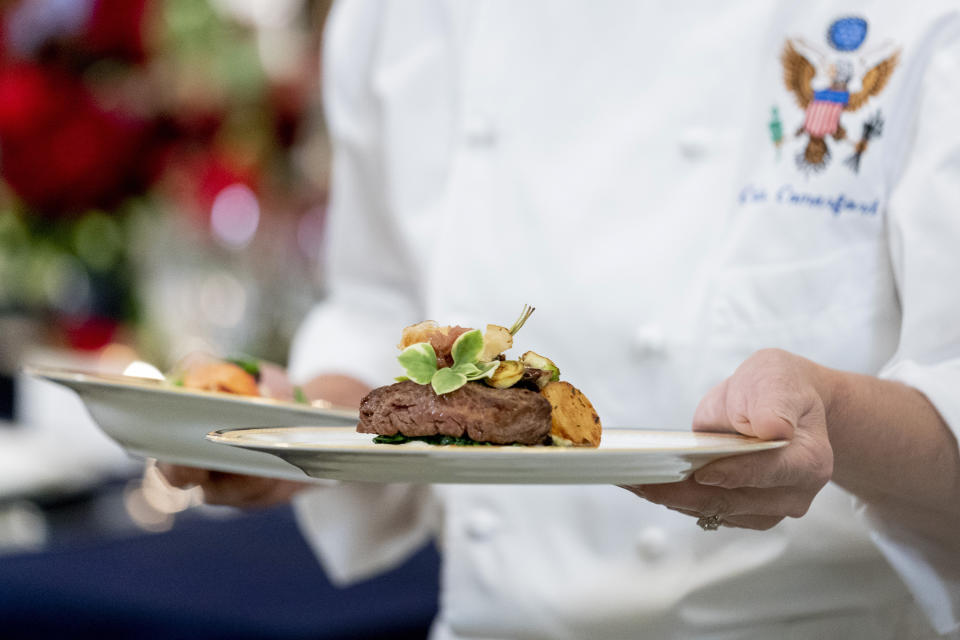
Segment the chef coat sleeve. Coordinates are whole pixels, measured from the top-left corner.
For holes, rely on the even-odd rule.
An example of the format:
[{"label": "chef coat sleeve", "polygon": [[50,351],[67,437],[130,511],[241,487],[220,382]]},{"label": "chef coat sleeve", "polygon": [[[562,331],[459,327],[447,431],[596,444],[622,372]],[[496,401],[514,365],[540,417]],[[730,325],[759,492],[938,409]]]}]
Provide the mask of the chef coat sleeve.
[{"label": "chef coat sleeve", "polygon": [[[960,278],[960,128],[960,21],[954,17],[931,34],[925,70],[905,69],[905,73],[914,73],[917,86],[906,93],[917,100],[917,118],[902,139],[899,156],[903,158],[895,188],[890,197],[888,209],[888,232],[894,271],[902,306],[902,324],[898,352],[879,374],[884,378],[900,381],[923,392],[956,436],[960,433]],[[873,539],[908,586],[939,632],[944,633],[960,627],[960,555],[922,540],[901,523],[887,521],[873,513],[867,504],[858,508],[870,526]]]},{"label": "chef coat sleeve", "polygon": [[327,298],[309,313],[293,340],[289,368],[292,380],[306,380],[320,372],[347,374],[376,387],[397,376],[396,347],[403,327],[423,319],[417,303],[414,265],[401,240],[396,221],[389,214],[387,179],[383,171],[384,146],[377,100],[374,94],[371,69],[374,60],[379,18],[376,2],[338,3],[331,11],[324,40],[324,107],[333,150],[330,198],[326,228],[324,271]]},{"label": "chef coat sleeve", "polygon": [[[409,263],[386,211],[385,185],[379,161],[381,154],[377,114],[368,79],[374,48],[377,18],[373,3],[339,4],[332,10],[325,38],[324,96],[333,149],[331,199],[328,217],[325,276],[329,294],[306,318],[293,341],[289,369],[292,381],[300,383],[322,372],[351,375],[373,387],[389,383],[397,372],[396,347],[402,327],[419,319]],[[428,486],[332,483],[302,492],[294,500],[294,509],[302,532],[335,583],[344,584],[387,569],[403,560],[432,536],[435,506]]]}]

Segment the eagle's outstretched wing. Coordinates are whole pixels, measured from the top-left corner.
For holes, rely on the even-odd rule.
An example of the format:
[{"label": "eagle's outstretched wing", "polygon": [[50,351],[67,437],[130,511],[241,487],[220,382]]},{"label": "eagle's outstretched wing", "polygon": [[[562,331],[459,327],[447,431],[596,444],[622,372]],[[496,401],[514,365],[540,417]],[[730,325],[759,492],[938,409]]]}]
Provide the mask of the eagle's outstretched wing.
[{"label": "eagle's outstretched wing", "polygon": [[872,97],[878,94],[883,90],[899,61],[900,52],[898,51],[869,70],[864,76],[861,90],[850,95],[848,103],[845,107],[845,111],[856,111],[861,107]]},{"label": "eagle's outstretched wing", "polygon": [[801,54],[793,47],[792,43],[788,40],[781,55],[781,61],[783,65],[783,78],[787,89],[793,93],[801,109],[805,109],[813,98],[814,92],[811,82],[816,72],[814,66]]}]

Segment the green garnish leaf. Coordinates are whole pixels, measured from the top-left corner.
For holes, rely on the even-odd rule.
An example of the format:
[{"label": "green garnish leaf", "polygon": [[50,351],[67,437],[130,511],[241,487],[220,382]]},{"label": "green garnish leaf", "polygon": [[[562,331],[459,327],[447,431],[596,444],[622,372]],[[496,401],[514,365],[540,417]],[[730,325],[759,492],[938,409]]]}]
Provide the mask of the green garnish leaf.
[{"label": "green garnish leaf", "polygon": [[455,372],[464,374],[468,379],[480,373],[481,369],[476,363],[459,363],[450,368]]},{"label": "green garnish leaf", "polygon": [[452,345],[451,354],[453,358],[455,365],[470,364],[475,363],[483,349],[484,342],[483,335],[479,329],[474,329],[460,335]]},{"label": "green garnish leaf", "polygon": [[441,368],[436,371],[430,382],[436,394],[441,395],[451,392],[463,386],[467,383],[467,377],[463,374],[453,370],[452,368]]},{"label": "green garnish leaf", "polygon": [[[437,396],[449,393],[464,386],[469,381],[475,381],[488,378],[495,373],[500,364],[498,360],[479,363],[479,358],[484,348],[484,334],[477,328],[459,335],[451,347],[451,354],[454,364],[450,367],[438,368],[436,352],[430,344],[425,342],[413,344],[404,349],[397,358],[407,375],[396,378],[397,381],[411,380],[419,384],[431,384]],[[510,330],[511,334],[519,330],[534,309],[526,305],[523,313]]]},{"label": "green garnish leaf", "polygon": [[293,389],[293,393],[294,401],[301,404],[310,404],[310,403],[303,389],[299,386],[295,386]]},{"label": "green garnish leaf", "polygon": [[397,382],[401,382],[408,381],[411,379],[409,377],[405,376],[398,376],[393,379]]},{"label": "green garnish leaf", "polygon": [[419,384],[429,384],[437,371],[437,361],[435,351],[430,343],[414,343],[404,349],[398,357],[398,361],[404,369],[408,378]]},{"label": "green garnish leaf", "polygon": [[499,361],[495,361],[488,363],[466,363],[455,365],[451,368],[454,372],[463,374],[468,381],[479,380],[488,377],[494,373],[499,365]]},{"label": "green garnish leaf", "polygon": [[259,380],[260,374],[260,364],[258,360],[252,357],[244,355],[241,355],[225,359],[226,361],[240,367],[242,369],[247,373]]},{"label": "green garnish leaf", "polygon": [[494,374],[499,366],[500,361],[492,361],[492,362],[479,365],[477,373],[467,378],[470,380],[478,380],[490,377]]},{"label": "green garnish leaf", "polygon": [[412,439],[400,433],[392,435],[378,435],[373,438],[373,442],[379,444],[402,444],[411,440]]}]

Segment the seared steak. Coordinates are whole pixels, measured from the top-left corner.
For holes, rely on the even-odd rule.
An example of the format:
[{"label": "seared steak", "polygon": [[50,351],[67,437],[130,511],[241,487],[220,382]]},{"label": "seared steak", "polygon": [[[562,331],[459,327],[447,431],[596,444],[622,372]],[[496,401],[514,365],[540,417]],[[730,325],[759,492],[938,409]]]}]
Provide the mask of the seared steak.
[{"label": "seared steak", "polygon": [[436,395],[431,386],[405,381],[374,389],[361,402],[358,432],[385,435],[425,436],[440,435],[467,437],[477,441],[499,444],[541,444],[551,430],[551,404],[537,392],[519,388],[495,389],[481,383],[471,382],[457,390],[443,395]]}]

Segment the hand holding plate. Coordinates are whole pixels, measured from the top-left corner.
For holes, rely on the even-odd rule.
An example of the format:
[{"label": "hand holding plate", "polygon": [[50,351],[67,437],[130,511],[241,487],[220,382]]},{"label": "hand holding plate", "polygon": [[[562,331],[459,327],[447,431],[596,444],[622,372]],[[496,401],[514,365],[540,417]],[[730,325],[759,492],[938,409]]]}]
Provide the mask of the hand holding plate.
[{"label": "hand holding plate", "polygon": [[726,380],[710,391],[701,401],[693,421],[694,431],[726,431],[768,440],[789,439],[791,443],[783,448],[717,460],[701,468],[691,478],[679,483],[625,487],[642,497],[707,522],[721,525],[754,529],[769,529],[786,517],[799,517],[805,514],[815,496],[830,479],[833,471],[833,453],[828,436],[819,367],[812,362],[780,350],[762,350],[750,357]]},{"label": "hand holding plate", "polygon": [[283,480],[215,471],[160,462],[157,467],[168,483],[176,487],[183,489],[199,486],[203,489],[205,502],[209,504],[225,505],[243,508],[253,508],[266,507],[287,502],[298,492],[311,485]]}]

